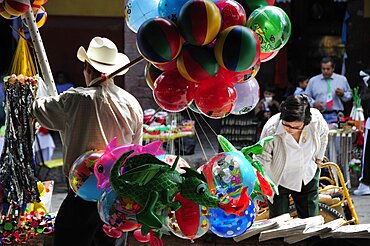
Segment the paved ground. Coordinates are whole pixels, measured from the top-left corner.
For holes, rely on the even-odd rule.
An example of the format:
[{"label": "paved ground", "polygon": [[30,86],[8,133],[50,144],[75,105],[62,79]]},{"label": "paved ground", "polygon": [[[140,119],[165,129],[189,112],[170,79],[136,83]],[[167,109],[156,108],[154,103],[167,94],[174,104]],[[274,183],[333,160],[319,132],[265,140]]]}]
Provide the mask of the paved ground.
[{"label": "paved ground", "polygon": [[[201,146],[197,140],[197,142],[194,155],[188,155],[182,156],[188,163],[197,167],[204,163],[212,157],[218,151],[218,147],[216,135],[213,133],[206,133],[206,138],[200,130],[200,142],[202,143]],[[56,182],[55,191],[53,195],[52,204],[52,212],[58,211],[60,205],[66,195],[66,191],[67,189],[66,184],[61,177],[61,170],[53,170],[49,176],[57,181]],[[370,196],[353,196],[352,194],[352,198],[360,223],[370,223]],[[56,149],[53,158],[61,158],[61,146],[59,141],[56,141]]]}]

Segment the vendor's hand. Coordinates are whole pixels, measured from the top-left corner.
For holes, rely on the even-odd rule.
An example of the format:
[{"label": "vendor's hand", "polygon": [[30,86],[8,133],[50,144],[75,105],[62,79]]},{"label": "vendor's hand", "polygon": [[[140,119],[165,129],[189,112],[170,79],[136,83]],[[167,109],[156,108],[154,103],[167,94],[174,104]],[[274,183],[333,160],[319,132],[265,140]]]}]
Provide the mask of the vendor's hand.
[{"label": "vendor's hand", "polygon": [[344,90],[340,88],[337,88],[335,91],[336,95],[339,97],[343,97],[344,95]]},{"label": "vendor's hand", "polygon": [[315,101],[313,105],[313,107],[318,109],[319,111],[323,111],[324,109],[324,107],[322,103],[318,101]]}]

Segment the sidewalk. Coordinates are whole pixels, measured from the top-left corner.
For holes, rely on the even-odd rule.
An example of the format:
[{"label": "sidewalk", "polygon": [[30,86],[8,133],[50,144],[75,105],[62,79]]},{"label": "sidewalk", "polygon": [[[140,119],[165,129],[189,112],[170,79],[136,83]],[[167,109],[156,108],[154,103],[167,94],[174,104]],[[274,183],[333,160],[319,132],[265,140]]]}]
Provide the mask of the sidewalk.
[{"label": "sidewalk", "polygon": [[[188,155],[180,156],[183,158],[193,167],[198,167],[203,164],[208,160],[213,157],[218,150],[218,146],[217,137],[211,130],[207,131],[205,135],[201,130],[197,129],[198,130],[199,138],[201,141],[201,146],[198,140],[195,149],[195,153],[192,155]],[[61,170],[52,170],[49,177],[55,179],[55,188],[52,201],[52,212],[57,212],[62,202],[66,195],[67,187],[61,176],[62,174]],[[356,212],[360,223],[362,224],[366,223],[370,223],[370,196],[356,196],[352,195],[351,197],[353,201]],[[56,148],[52,159],[57,159],[62,157],[62,150],[60,141],[55,140]],[[352,188],[353,191],[356,188]]]}]

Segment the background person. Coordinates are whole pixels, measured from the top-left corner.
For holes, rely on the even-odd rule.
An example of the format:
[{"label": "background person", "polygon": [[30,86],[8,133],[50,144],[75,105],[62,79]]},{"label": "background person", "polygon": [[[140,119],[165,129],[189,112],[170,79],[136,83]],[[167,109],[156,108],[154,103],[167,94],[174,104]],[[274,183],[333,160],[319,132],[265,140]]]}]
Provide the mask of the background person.
[{"label": "background person", "polygon": [[321,61],[321,71],[322,73],[311,78],[305,91],[305,94],[312,99],[310,102],[311,105],[321,111],[323,115],[325,120],[329,123],[337,122],[337,117],[338,113],[343,113],[344,108],[342,102],[346,102],[352,99],[352,92],[347,80],[344,76],[334,73],[335,67],[334,61],[329,57],[324,57]]},{"label": "background person", "polygon": [[[68,177],[71,166],[79,156],[90,150],[103,150],[112,138],[117,137],[118,144],[141,144],[142,140],[143,112],[137,100],[126,91],[115,85],[113,79],[109,79],[99,82],[102,74],[110,74],[129,62],[127,56],[118,52],[115,44],[107,38],[95,37],[91,41],[87,51],[81,46],[77,53],[78,59],[84,63],[83,73],[85,78],[86,87],[73,88],[60,95],[39,98],[34,102],[33,113],[40,124],[46,128],[61,132],[64,145],[63,151],[64,173]],[[69,191],[58,212],[55,223],[54,244],[58,246],[73,245],[84,245],[88,246],[95,245],[115,245],[115,240],[106,236],[102,229],[103,223],[100,218],[97,209],[97,203],[85,201],[74,194],[73,191]]]},{"label": "background person", "polygon": [[289,96],[281,105],[281,112],[271,117],[265,125],[262,132],[261,137],[274,136],[274,140],[265,144],[264,152],[256,157],[262,164],[266,172],[272,180],[278,187],[279,194],[277,194],[268,202],[269,208],[270,218],[289,212],[289,194],[293,198],[297,211],[298,217],[303,218],[314,216],[318,214],[318,190],[320,171],[318,165],[322,162],[328,140],[328,127],[320,112],[316,109],[310,107],[308,100],[305,96]]}]

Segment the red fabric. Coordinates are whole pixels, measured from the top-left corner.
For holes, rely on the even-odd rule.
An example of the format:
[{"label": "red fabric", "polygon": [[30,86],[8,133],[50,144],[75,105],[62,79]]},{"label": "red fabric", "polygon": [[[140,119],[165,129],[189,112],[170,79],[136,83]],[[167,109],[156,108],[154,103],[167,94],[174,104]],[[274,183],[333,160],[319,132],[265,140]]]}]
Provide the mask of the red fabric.
[{"label": "red fabric", "polygon": [[48,129],[44,128],[45,127],[40,127],[38,131],[39,134],[41,135],[45,135],[49,133]]}]

